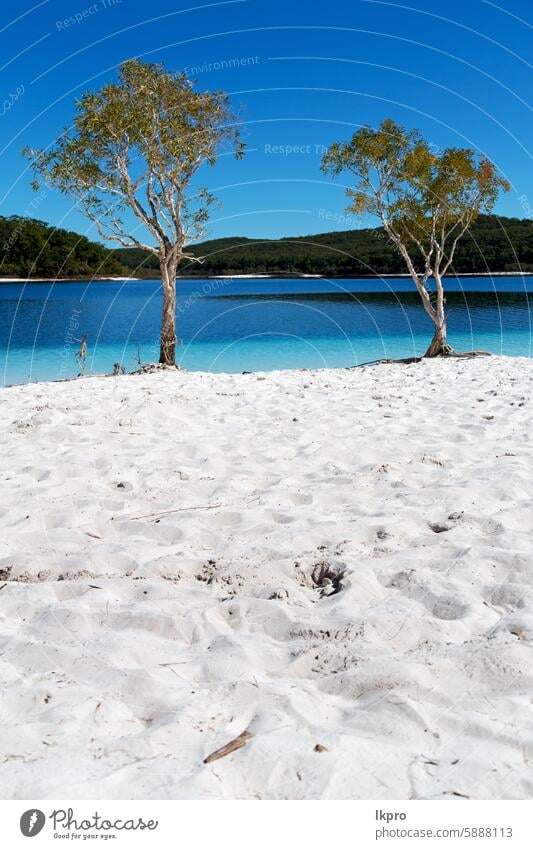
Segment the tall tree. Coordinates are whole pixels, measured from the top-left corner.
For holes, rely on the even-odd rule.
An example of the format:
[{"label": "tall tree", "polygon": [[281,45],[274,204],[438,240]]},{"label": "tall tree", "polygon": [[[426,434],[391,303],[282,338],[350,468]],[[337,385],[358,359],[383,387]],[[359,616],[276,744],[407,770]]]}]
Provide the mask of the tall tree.
[{"label": "tall tree", "polygon": [[[25,149],[35,172],[34,188],[38,189],[41,178],[75,200],[83,212],[96,226],[101,238],[124,247],[143,248],[158,257],[162,278],[163,301],[159,362],[175,365],[176,333],[176,277],[178,265],[183,258],[199,261],[185,252],[186,246],[202,238],[214,196],[206,190],[192,185],[197,173],[204,164],[213,165],[222,149],[229,149],[239,159],[244,150],[227,96],[219,92],[198,92],[185,74],[168,72],[163,66],[129,59],[120,67],[118,83],[106,84],[98,92],[84,94],[77,103],[73,124],[46,150]],[[124,214],[130,212],[140,223],[143,236],[137,235],[139,225],[125,223]]]},{"label": "tall tree", "polygon": [[[356,177],[356,184],[345,191],[351,202],[346,211],[357,214],[369,213],[377,216],[391,241],[403,258],[427,313],[434,323],[434,336],[424,356],[430,357],[452,353],[446,341],[446,320],[443,278],[451,267],[458,242],[474,222],[480,212],[491,210],[501,189],[509,191],[509,183],[498,174],[494,165],[486,158],[469,149],[450,148],[434,151],[417,130],[408,131],[390,119],[385,119],[377,129],[366,126],[357,131],[348,142],[332,144],[323,156],[322,170],[335,176],[348,171]],[[435,284],[434,297],[427,287],[431,277]]]}]

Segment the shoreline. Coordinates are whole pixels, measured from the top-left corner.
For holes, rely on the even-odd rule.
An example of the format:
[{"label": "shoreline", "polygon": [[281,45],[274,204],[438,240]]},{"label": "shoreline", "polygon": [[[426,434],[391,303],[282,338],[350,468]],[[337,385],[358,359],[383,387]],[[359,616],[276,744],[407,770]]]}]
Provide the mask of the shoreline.
[{"label": "shoreline", "polygon": [[[410,275],[406,273],[374,274],[351,276],[286,273],[281,272],[277,274],[264,273],[252,274],[244,274],[204,275],[178,275],[176,280],[196,280],[217,279],[226,280],[297,279],[334,280],[338,279],[353,280],[392,279],[410,279]],[[0,284],[17,283],[46,283],[50,282],[61,283],[90,282],[125,282],[134,281],[138,282],[159,280],[159,276],[156,274],[150,277],[95,277],[87,276],[56,278],[35,277],[35,278],[0,277]],[[459,272],[447,275],[444,279],[452,279],[476,277],[484,277],[488,278],[499,277],[533,277],[533,271],[521,272]]]},{"label": "shoreline", "polygon": [[0,284],[5,283],[36,283],[55,282],[59,283],[70,282],[122,282],[142,280],[149,278],[127,277],[110,277],[100,276],[96,277],[88,276],[80,276],[78,277],[66,277],[62,278],[48,277],[28,278],[24,277],[20,278],[14,277],[0,277]]},{"label": "shoreline", "polygon": [[97,372],[50,379],[34,380],[18,383],[0,384],[0,391],[32,386],[39,387],[81,381],[121,378],[138,377],[165,373],[173,376],[183,374],[205,378],[214,378],[219,375],[226,377],[250,377],[262,380],[271,375],[289,376],[303,374],[315,374],[320,375],[329,373],[348,372],[378,367],[416,365],[427,362],[438,361],[467,361],[481,359],[511,360],[509,361],[524,360],[533,364],[533,356],[529,357],[523,354],[497,354],[487,351],[458,352],[457,356],[431,358],[427,358],[421,355],[418,359],[414,357],[393,359],[380,359],[344,366],[326,366],[319,368],[313,368],[307,367],[250,371],[224,372],[197,371],[178,366],[174,370],[170,367],[163,369],[158,368],[159,363],[147,363],[146,366],[155,366],[155,369],[128,371],[117,375],[110,372]]},{"label": "shoreline", "polygon": [[[382,363],[355,369],[294,370],[243,375],[176,371],[14,386],[0,394],[7,426],[0,476],[2,543],[0,558],[4,706],[0,790],[7,799],[408,799],[523,799],[531,797],[531,775],[523,747],[533,732],[531,689],[533,678],[533,565],[531,561],[533,449],[530,432],[533,361],[523,358],[493,356],[471,360],[437,359],[411,364]],[[205,757],[246,731],[252,735],[247,744],[219,765],[205,764]]]}]

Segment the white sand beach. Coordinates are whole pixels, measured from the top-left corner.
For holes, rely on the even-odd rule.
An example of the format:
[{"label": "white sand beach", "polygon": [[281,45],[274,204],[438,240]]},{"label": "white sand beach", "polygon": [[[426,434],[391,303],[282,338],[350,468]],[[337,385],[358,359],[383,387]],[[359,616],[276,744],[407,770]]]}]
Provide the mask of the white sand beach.
[{"label": "white sand beach", "polygon": [[[531,412],[532,361],[494,357],[336,370],[279,372],[245,375],[178,373],[89,378],[0,389],[4,436],[1,463],[0,556],[1,795],[5,798],[445,799],[533,797],[533,464]],[[207,765],[202,760],[246,730],[253,735],[243,748]]]}]

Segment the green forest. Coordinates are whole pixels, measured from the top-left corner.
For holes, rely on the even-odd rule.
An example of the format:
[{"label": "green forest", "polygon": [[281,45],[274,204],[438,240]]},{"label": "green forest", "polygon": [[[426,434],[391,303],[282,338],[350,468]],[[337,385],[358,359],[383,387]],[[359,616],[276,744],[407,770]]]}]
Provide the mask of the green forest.
[{"label": "green forest", "polygon": [[62,229],[51,227],[39,220],[19,216],[0,217],[0,277],[20,277],[47,278],[108,276],[118,276],[129,273],[124,267],[120,257],[116,253],[76,233]]},{"label": "green forest", "polygon": [[[187,260],[181,267],[181,274],[200,276],[224,274],[287,273],[319,274],[326,276],[363,276],[406,272],[403,260],[388,240],[382,228],[366,229],[324,233],[318,235],[270,240],[254,240],[243,237],[236,237],[207,241],[191,248],[189,252],[204,259],[202,265]],[[476,272],[533,271],[533,224],[530,219],[504,218],[490,215],[479,217],[470,234],[466,235],[457,247],[454,264],[454,273]],[[157,258],[134,248],[116,251],[124,264],[134,273],[157,272]]]},{"label": "green forest", "polygon": [[[315,274],[346,277],[401,273],[405,272],[403,261],[389,242],[381,228],[324,233],[311,236],[265,240],[235,237],[206,241],[191,248],[190,252],[205,259],[201,264],[188,260],[181,263],[180,272],[183,276],[197,276],[265,273],[280,274]],[[17,217],[0,217],[0,276],[41,277],[99,277],[129,275],[147,278],[159,276],[157,257],[138,249],[121,249],[111,250],[76,233],[54,228],[36,219]],[[528,219],[506,218],[491,215],[480,216],[472,230],[458,245],[454,263],[454,273],[533,271],[533,222]]]}]

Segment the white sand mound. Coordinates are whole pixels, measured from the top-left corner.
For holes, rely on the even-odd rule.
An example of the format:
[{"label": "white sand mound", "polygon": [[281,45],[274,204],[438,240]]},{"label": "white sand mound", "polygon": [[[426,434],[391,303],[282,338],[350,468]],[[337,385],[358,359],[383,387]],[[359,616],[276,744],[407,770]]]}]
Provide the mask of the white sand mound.
[{"label": "white sand mound", "polygon": [[[490,358],[473,361],[437,361],[408,366],[385,365],[350,371],[280,372],[263,375],[154,374],[17,387],[0,391],[0,406],[5,432],[1,462],[0,555],[1,795],[5,798],[454,798],[531,798],[533,791],[533,611],[531,395],[533,364],[525,359]],[[247,729],[254,735],[243,748],[206,766],[202,759]]]}]

